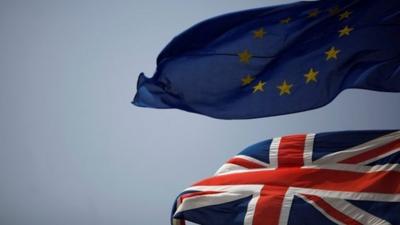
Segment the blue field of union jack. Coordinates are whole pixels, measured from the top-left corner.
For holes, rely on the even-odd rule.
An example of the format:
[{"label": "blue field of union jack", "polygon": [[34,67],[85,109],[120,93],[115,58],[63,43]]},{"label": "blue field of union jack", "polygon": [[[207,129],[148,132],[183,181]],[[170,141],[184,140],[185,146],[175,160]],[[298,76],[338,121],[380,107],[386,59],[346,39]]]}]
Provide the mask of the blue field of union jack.
[{"label": "blue field of union jack", "polygon": [[226,162],[213,176],[200,181],[183,191],[176,200],[173,208],[171,221],[172,225],[183,225],[187,221],[207,225],[327,225],[335,224],[352,225],[400,225],[400,131],[350,131],[292,135],[275,138],[258,143],[247,148]]}]

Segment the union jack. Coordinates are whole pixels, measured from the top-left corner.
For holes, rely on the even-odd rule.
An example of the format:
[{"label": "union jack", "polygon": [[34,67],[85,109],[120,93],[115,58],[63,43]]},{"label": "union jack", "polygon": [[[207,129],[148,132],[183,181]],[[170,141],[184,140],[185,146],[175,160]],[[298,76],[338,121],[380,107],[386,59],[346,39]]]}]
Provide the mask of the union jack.
[{"label": "union jack", "polygon": [[400,131],[343,131],[314,134],[302,134],[279,137],[264,141],[249,147],[229,160],[211,177],[198,182],[180,194],[174,204],[171,221],[172,225],[182,225],[189,221],[200,224],[213,225],[310,225],[314,224],[377,225],[400,225]]}]

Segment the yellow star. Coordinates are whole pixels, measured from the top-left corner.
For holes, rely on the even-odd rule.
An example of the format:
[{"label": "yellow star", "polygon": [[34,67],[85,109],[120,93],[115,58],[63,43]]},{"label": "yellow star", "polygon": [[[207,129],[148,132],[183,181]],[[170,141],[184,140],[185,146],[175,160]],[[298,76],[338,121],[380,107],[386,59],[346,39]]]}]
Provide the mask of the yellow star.
[{"label": "yellow star", "polygon": [[288,24],[291,20],[291,18],[289,17],[285,19],[283,19],[279,22],[282,24]]},{"label": "yellow star", "polygon": [[267,82],[260,81],[256,84],[258,85],[253,86],[253,93],[254,93],[258,91],[264,91],[264,87],[266,83]]},{"label": "yellow star", "polygon": [[340,9],[338,5],[337,5],[329,9],[328,10],[330,15],[337,15],[335,14],[339,13]]},{"label": "yellow star", "polygon": [[316,71],[312,68],[310,68],[310,70],[304,75],[306,79],[306,82],[307,84],[312,81],[315,82],[317,82],[317,76],[319,72],[320,71]]},{"label": "yellow star", "polygon": [[345,19],[349,18],[352,13],[351,11],[347,11],[346,9],[346,11],[340,14],[339,16],[339,20],[341,21]]},{"label": "yellow star", "polygon": [[264,29],[265,28],[260,28],[257,30],[253,31],[253,37],[256,39],[261,39],[265,36],[266,32]]},{"label": "yellow star", "polygon": [[240,57],[240,62],[247,64],[248,64],[252,56],[248,50],[244,50],[243,52],[238,53],[239,59]]},{"label": "yellow star", "polygon": [[320,14],[320,10],[317,8],[318,9],[314,9],[308,12],[308,16],[309,18],[316,17]]},{"label": "yellow star", "polygon": [[250,84],[254,79],[254,77],[250,75],[247,75],[241,79],[242,83],[242,87],[243,86]]},{"label": "yellow star", "polygon": [[331,47],[331,49],[329,49],[329,50],[325,52],[326,56],[326,60],[335,59],[337,59],[337,55],[340,51],[341,50],[334,48],[336,47]]},{"label": "yellow star", "polygon": [[288,84],[285,79],[282,84],[276,87],[280,90],[280,95],[282,95],[287,94],[287,95],[291,94],[291,89],[293,86],[293,84]]},{"label": "yellow star", "polygon": [[348,36],[350,35],[350,32],[354,30],[354,28],[346,26],[337,32],[339,32],[339,37]]}]

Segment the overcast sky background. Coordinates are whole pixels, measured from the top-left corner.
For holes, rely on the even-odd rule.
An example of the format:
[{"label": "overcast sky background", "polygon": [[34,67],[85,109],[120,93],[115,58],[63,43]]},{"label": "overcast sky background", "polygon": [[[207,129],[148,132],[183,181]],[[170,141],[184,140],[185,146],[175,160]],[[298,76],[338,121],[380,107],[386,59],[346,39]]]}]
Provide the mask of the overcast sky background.
[{"label": "overcast sky background", "polygon": [[141,72],[151,75],[155,69],[156,56],[167,43],[177,34],[195,23],[210,17],[228,12],[280,3],[287,1],[223,0],[216,1],[162,0],[155,1],[54,0],[0,0],[0,225],[97,225],[168,224],[171,206],[178,193],[195,181],[212,175],[223,162],[247,146],[267,138],[293,133],[359,129],[394,129],[400,127],[400,94],[353,90],[344,91],[334,102],[325,107],[307,112],[270,118],[236,121],[218,120],[177,110],[157,110],[134,107],[130,104],[135,92],[137,76]]}]

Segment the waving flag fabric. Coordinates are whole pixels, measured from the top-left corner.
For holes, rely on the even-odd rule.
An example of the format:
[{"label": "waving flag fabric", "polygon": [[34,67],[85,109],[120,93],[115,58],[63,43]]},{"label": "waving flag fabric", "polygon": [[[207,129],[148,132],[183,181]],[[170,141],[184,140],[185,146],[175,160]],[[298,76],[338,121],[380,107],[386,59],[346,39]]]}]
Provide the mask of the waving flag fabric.
[{"label": "waving flag fabric", "polygon": [[176,108],[217,118],[230,119],[256,118],[297,112],[320,107],[330,102],[343,90],[349,88],[357,88],[391,92],[400,92],[400,0],[330,0],[328,1],[304,2],[237,12],[213,18],[194,26],[173,39],[158,56],[156,72],[152,78],[148,78],[141,74],[138,80],[137,93],[132,104],[143,107],[166,108]]},{"label": "waving flag fabric", "polygon": [[225,163],[214,176],[198,182],[183,192],[176,200],[172,214],[172,225],[183,225],[188,220],[199,224],[214,225],[329,225],[337,224],[356,225],[400,225],[400,131],[348,131],[313,134],[303,134],[280,137],[258,143],[246,149]]}]

